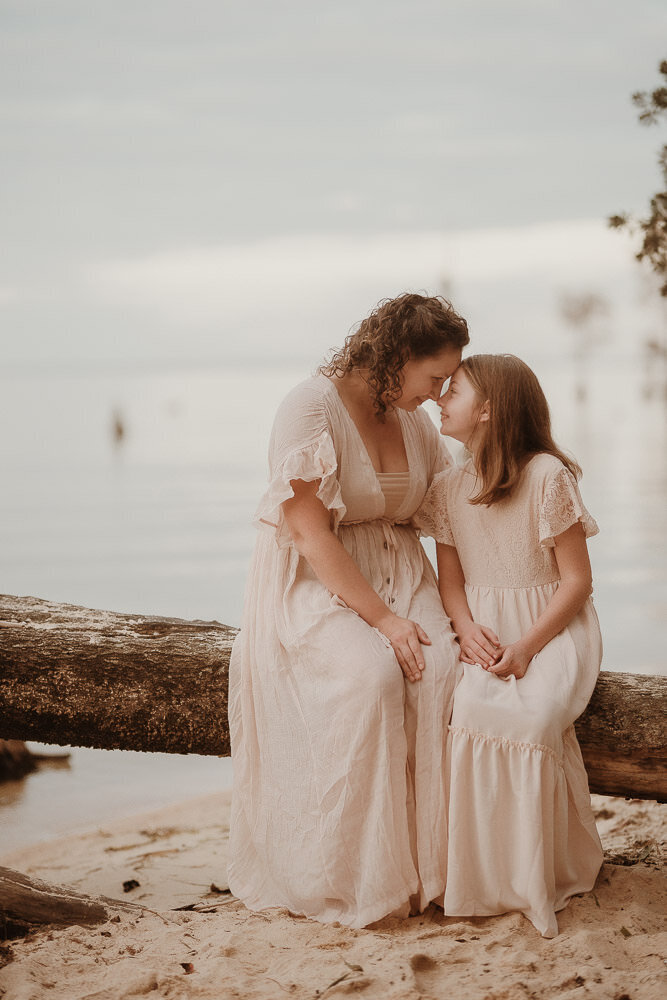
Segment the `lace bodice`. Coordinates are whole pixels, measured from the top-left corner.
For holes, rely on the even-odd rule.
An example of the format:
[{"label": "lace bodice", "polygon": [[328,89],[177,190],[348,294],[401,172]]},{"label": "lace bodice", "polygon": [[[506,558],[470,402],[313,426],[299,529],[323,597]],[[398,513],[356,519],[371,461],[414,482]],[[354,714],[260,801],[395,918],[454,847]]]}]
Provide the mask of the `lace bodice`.
[{"label": "lace bodice", "polygon": [[554,553],[554,539],[577,521],[582,523],[587,538],[597,533],[598,526],[583,504],[576,480],[558,459],[548,454],[538,454],[528,463],[514,495],[507,500],[488,506],[470,504],[468,499],[476,493],[478,486],[476,472],[472,460],[462,467],[453,467],[437,475],[414,519],[417,528],[444,544],[457,547],[467,585],[522,588],[558,581],[559,575]]}]

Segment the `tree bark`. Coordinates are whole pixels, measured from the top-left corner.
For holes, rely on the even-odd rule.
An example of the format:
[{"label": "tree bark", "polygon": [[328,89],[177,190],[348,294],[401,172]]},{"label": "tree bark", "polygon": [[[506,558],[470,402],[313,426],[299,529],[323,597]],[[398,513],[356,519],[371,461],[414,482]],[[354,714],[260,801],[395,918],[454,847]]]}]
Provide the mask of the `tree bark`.
[{"label": "tree bark", "polygon": [[0,596],[0,733],[4,739],[34,740],[61,745],[227,756],[230,752],[227,719],[227,688],[229,653],[237,630],[217,623],[114,613],[52,603],[29,597]]},{"label": "tree bark", "polygon": [[575,726],[592,792],[604,794],[667,801],[667,744],[665,738],[665,720],[667,716],[667,677],[602,671],[588,707],[577,721]]},{"label": "tree bark", "polygon": [[[228,755],[227,696],[229,653],[237,630],[218,623],[121,614],[52,603],[28,597],[0,596],[0,732],[5,739],[31,739],[55,744],[131,750]],[[622,673],[602,673],[590,704],[576,726],[592,792],[667,800],[667,773],[664,731],[667,697],[667,678]]]}]

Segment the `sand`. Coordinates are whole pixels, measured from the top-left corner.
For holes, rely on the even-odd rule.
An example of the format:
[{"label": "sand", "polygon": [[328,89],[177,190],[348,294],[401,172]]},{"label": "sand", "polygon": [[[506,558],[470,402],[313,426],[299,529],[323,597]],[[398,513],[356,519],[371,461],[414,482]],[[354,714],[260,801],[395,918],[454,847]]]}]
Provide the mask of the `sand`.
[{"label": "sand", "polygon": [[[667,994],[667,882],[665,878],[664,828],[667,805],[594,796],[594,804],[607,859],[593,892],[574,899],[559,916],[560,935],[551,941],[541,938],[526,919],[515,913],[489,918],[447,918],[433,906],[418,918],[384,920],[363,931],[324,925],[275,909],[254,915],[225,890],[229,799],[227,792],[110,824],[92,832],[22,850],[0,858],[0,864],[93,894],[102,894],[139,903],[148,908],[95,927],[47,928],[10,943],[6,956],[11,960],[0,971],[0,996],[6,1000],[127,1000],[133,998],[279,1000],[331,1000],[349,995],[371,1000],[511,1000],[548,997],[606,1000],[662,1000]],[[125,894],[123,884],[131,879],[140,884]]]}]

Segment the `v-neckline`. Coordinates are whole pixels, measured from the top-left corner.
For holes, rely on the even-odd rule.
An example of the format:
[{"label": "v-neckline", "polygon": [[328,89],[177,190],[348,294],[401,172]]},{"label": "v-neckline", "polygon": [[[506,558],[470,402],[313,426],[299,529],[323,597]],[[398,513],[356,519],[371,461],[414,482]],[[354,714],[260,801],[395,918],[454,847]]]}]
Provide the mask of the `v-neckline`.
[{"label": "v-neckline", "polygon": [[[322,374],[321,377],[325,379],[333,392],[348,421],[351,425],[359,441],[363,456],[373,472],[379,489],[382,490],[378,476],[387,474],[379,470],[377,470],[374,465],[365,442],[352,416],[332,379]],[[400,470],[400,474],[410,475],[410,462],[404,424],[399,408],[396,412],[405,455],[408,469]]]}]

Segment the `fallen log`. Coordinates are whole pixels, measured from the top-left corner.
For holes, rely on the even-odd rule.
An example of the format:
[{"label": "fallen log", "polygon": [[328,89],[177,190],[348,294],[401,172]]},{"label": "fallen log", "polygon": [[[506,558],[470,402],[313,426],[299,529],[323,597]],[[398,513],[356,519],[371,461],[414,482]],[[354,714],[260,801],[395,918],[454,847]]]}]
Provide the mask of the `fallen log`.
[{"label": "fallen log", "polygon": [[[230,752],[227,719],[227,692],[229,653],[237,630],[219,623],[114,613],[52,603],[29,597],[0,596],[0,732],[3,737],[78,746],[227,756]],[[667,677],[602,672],[589,707],[576,725],[592,792],[667,801],[667,765],[663,724],[667,705]]]},{"label": "fallen log", "polygon": [[228,756],[230,752],[227,722],[227,685],[229,654],[237,630],[217,623],[114,613],[52,603],[29,597],[0,596],[0,733],[4,739],[22,739],[72,746]]},{"label": "fallen log", "polygon": [[667,716],[667,677],[602,671],[587,709],[577,721],[575,726],[588,776],[590,790],[597,793],[667,801],[667,742],[665,738],[665,720]]},{"label": "fallen log", "polygon": [[118,912],[130,912],[138,915],[145,909],[139,905],[101,896],[84,895],[67,886],[55,885],[23,874],[6,867],[0,867],[0,917],[5,921],[17,920],[27,924],[92,925],[105,922]]}]

